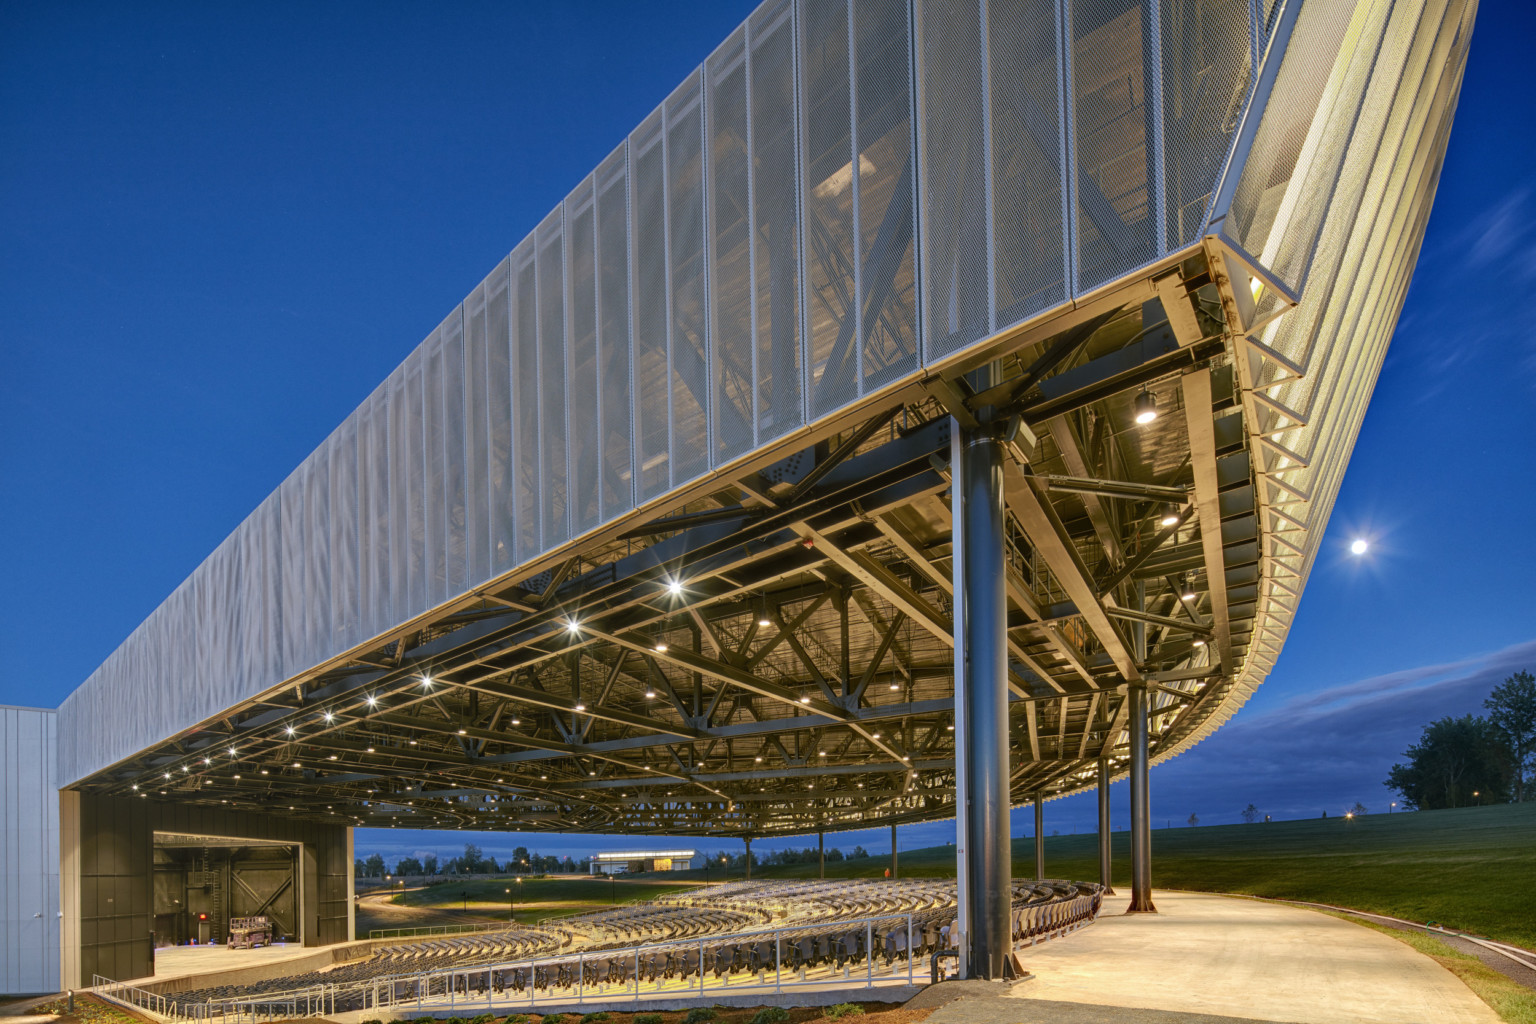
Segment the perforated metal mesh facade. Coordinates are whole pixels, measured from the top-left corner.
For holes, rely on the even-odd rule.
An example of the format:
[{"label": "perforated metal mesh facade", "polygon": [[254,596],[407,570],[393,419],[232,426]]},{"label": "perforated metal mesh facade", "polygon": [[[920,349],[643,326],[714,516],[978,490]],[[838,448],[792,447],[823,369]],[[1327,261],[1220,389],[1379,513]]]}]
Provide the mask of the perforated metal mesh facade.
[{"label": "perforated metal mesh facade", "polygon": [[[75,715],[61,737],[62,778],[70,782],[379,637],[607,522],[860,399],[1197,241],[1277,13],[1274,4],[1156,0],[768,0],[605,159],[64,705],[86,710],[133,692],[134,706],[111,716]],[[1417,24],[1446,4],[1310,3],[1300,12],[1272,103],[1244,163],[1228,221],[1230,235],[1294,285],[1317,263],[1359,269],[1367,254],[1391,254],[1410,267],[1419,207],[1376,212],[1400,184],[1423,180],[1438,152],[1432,127],[1447,109],[1437,85],[1413,108],[1393,82],[1438,80],[1461,59],[1452,42],[1430,51]],[[1333,320],[1319,310],[1278,320],[1265,343],[1297,355],[1354,334],[1383,345],[1407,271],[1388,284],[1367,273]],[[1308,382],[1273,394],[1292,407],[1347,401]],[[1369,147],[1403,153],[1399,172],[1353,166]],[[1345,206],[1381,227],[1369,246],[1339,225]],[[1302,449],[1344,441],[1301,434],[1281,442]]]}]

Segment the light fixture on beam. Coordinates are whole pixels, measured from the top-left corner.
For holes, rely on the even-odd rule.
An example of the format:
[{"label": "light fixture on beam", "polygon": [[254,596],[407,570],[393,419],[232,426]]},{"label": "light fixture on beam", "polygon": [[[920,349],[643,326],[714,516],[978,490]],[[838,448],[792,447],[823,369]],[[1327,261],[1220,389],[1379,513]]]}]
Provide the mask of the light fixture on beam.
[{"label": "light fixture on beam", "polygon": [[1159,522],[1162,527],[1170,527],[1176,525],[1179,521],[1179,511],[1176,505],[1170,503],[1165,505]]},{"label": "light fixture on beam", "polygon": [[1156,400],[1148,391],[1144,390],[1137,395],[1133,405],[1134,420],[1139,425],[1146,425],[1156,419],[1158,415]]}]

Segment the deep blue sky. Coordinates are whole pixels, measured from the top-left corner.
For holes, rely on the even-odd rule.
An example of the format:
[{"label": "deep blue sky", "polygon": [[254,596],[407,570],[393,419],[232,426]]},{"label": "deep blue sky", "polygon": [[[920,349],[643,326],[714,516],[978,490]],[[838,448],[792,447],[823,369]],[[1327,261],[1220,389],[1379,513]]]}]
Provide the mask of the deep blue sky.
[{"label": "deep blue sky", "polygon": [[[749,3],[592,4],[68,4],[14,1],[0,5],[0,537],[0,622],[5,623],[0,702],[52,707],[74,688],[440,320],[496,262],[747,14]],[[1379,780],[1424,720],[1475,709],[1489,685],[1520,666],[1536,668],[1533,413],[1536,409],[1536,332],[1520,309],[1536,288],[1536,146],[1527,75],[1536,11],[1520,0],[1483,3],[1456,124],[1422,258],[1304,601],[1277,670],[1235,722],[1152,777],[1155,818],[1231,821],[1249,800],[1286,818],[1388,800]],[[458,835],[360,836],[359,849],[456,849]],[[1048,828],[1089,828],[1093,812],[1082,799],[1050,804]],[[604,842],[551,837],[528,844],[576,855]],[[952,824],[915,827],[902,845],[949,839]],[[1375,543],[1363,563],[1342,553],[1360,533]],[[885,848],[885,835],[840,840]],[[515,843],[479,836],[489,852]]]}]

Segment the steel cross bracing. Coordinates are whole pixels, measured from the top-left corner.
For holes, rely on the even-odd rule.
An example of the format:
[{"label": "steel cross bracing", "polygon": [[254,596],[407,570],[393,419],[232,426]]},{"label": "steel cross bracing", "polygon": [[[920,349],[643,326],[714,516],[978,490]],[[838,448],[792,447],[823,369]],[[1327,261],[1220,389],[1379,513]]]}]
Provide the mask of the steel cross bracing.
[{"label": "steel cross bracing", "polygon": [[[539,572],[471,596],[439,616],[85,781],[86,790],[283,811],[356,825],[747,836],[858,827],[953,816],[954,774],[949,472],[950,429],[991,419],[1012,424],[1005,475],[1009,677],[1011,789],[1015,802],[1092,786],[1102,756],[1117,775],[1126,761],[1126,682],[1148,685],[1154,755],[1188,735],[1215,710],[1247,652],[1258,586],[1259,541],[1249,458],[1218,299],[1198,250],[1165,277],[1134,282],[1044,331],[1000,340],[985,354],[1003,382],[975,395],[963,375],[978,359],[885,395],[799,450],[770,451],[736,476],[706,481],[678,505],[650,510],[538,567]],[[1133,422],[1133,403],[1144,388],[1162,413],[1148,425]],[[1132,630],[1145,630],[1145,658],[1136,658]]]}]

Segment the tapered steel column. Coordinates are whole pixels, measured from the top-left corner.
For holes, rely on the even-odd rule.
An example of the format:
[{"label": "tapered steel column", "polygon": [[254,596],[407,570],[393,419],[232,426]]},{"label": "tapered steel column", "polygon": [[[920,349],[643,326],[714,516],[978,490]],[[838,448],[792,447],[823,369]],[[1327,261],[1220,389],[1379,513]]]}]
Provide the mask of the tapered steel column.
[{"label": "tapered steel column", "polygon": [[1151,898],[1151,865],[1150,810],[1148,782],[1148,700],[1145,685],[1128,686],[1130,745],[1131,849],[1132,873],[1132,894],[1129,912],[1152,912],[1156,910]]},{"label": "tapered steel column", "polygon": [[957,809],[961,828],[960,884],[967,949],[963,952],[966,976],[985,979],[1004,979],[1011,950],[1009,920],[1011,905],[1011,859],[1006,626],[1007,608],[1004,584],[1004,460],[1001,440],[988,432],[961,435],[952,449],[957,616],[957,734],[963,732],[957,751],[957,790],[965,802]]},{"label": "tapered steel column", "polygon": [[819,877],[825,880],[825,862],[824,839],[824,833],[818,832]]},{"label": "tapered steel column", "polygon": [[1034,795],[1033,805],[1034,813],[1034,832],[1035,868],[1036,880],[1045,879],[1045,847],[1043,825],[1043,795],[1038,790]]},{"label": "tapered steel column", "polygon": [[1097,762],[1098,776],[1097,787],[1098,809],[1098,829],[1100,872],[1100,883],[1105,889],[1107,894],[1114,894],[1111,879],[1112,862],[1110,796],[1110,771],[1108,758],[1100,757]]},{"label": "tapered steel column", "polygon": [[890,825],[891,837],[891,856],[890,877],[894,879],[899,877],[898,851],[897,842],[897,828],[895,824]]},{"label": "tapered steel column", "polygon": [[752,865],[751,844],[750,837],[746,837],[744,841],[745,843],[745,879],[751,880]]}]

